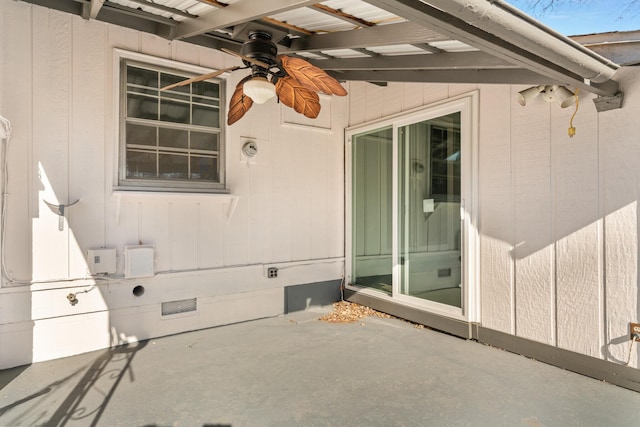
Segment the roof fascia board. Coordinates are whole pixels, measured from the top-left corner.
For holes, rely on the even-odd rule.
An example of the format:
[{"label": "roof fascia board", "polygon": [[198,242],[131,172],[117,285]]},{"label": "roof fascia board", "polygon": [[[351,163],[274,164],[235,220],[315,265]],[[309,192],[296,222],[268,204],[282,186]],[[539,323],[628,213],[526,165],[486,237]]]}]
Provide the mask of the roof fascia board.
[{"label": "roof fascia board", "polygon": [[245,0],[240,0],[226,7],[214,10],[198,18],[181,22],[176,28],[174,34],[168,35],[168,38],[173,38],[182,39],[222,28],[231,27],[238,24],[259,19],[266,16],[284,12],[289,10],[308,6],[318,2],[314,0],[273,0],[267,1]]},{"label": "roof fascia board", "polygon": [[390,82],[442,83],[459,84],[518,84],[529,85],[552,84],[564,84],[526,69],[518,69],[508,68],[506,69],[480,70],[465,69],[461,70],[390,70],[380,71],[350,70],[342,72],[329,70],[328,73],[338,80],[345,81]]},{"label": "roof fascia board", "polygon": [[290,48],[280,49],[282,53],[286,51],[294,53],[298,52],[343,49],[350,49],[403,44],[426,43],[440,41],[446,41],[450,39],[422,25],[409,22],[393,24],[325,34],[319,34],[302,37],[292,40]]},{"label": "roof fascia board", "polygon": [[485,53],[475,51],[471,52],[402,55],[390,56],[379,56],[371,58],[356,58],[308,60],[313,64],[325,70],[417,70],[472,69],[518,69],[518,67],[508,62]]},{"label": "roof fascia board", "polygon": [[[617,91],[617,83],[611,80],[604,79],[600,84],[594,84],[589,80],[574,71],[569,70],[549,60],[530,51],[534,44],[530,41],[526,50],[508,41],[502,39],[484,30],[478,26],[480,22],[476,22],[472,25],[461,19],[422,1],[408,0],[367,0],[368,3],[428,28],[432,28],[439,33],[475,47],[490,54],[508,61],[516,65],[530,70],[538,74],[548,76],[549,80],[559,81],[563,84],[569,84],[600,95],[614,95]],[[454,0],[445,0],[450,8],[456,1]],[[438,0],[430,0],[431,3],[446,3]],[[490,6],[491,2],[485,1],[482,3]],[[522,25],[531,25],[523,20]],[[550,53],[554,51],[550,49],[545,50]],[[583,55],[586,61],[588,55]]]}]

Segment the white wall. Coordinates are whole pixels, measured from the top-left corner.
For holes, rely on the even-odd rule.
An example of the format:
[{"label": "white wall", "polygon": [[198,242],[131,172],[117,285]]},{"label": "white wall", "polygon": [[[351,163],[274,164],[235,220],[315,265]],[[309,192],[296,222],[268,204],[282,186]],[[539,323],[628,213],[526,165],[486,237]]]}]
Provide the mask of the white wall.
[{"label": "white wall", "polygon": [[[344,243],[343,131],[345,98],[323,98],[323,110],[317,123],[301,119],[302,125],[281,124],[297,118],[274,100],[256,106],[226,132],[228,188],[240,201],[229,220],[229,199],[206,196],[174,197],[125,197],[119,203],[112,190],[117,180],[117,137],[115,105],[114,47],[215,69],[236,65],[236,59],[221,52],[114,26],[19,2],[1,2],[0,9],[0,114],[11,121],[13,131],[8,156],[9,174],[7,231],[5,253],[7,269],[15,279],[33,284],[19,287],[5,281],[0,291],[0,368],[93,350],[117,343],[283,313],[285,286],[341,279],[343,267]],[[141,280],[123,280],[123,246],[140,243],[155,245],[157,276]],[[86,249],[103,247],[117,248],[120,259],[116,276],[90,291],[93,280],[68,280],[87,277]],[[160,302],[198,297],[197,313],[161,318]],[[256,138],[260,148],[255,164],[240,163],[241,137]],[[63,231],[58,231],[58,219],[43,202],[59,203],[81,200],[68,211]],[[244,71],[237,71],[227,79],[228,99]],[[265,270],[269,266],[280,267],[278,279],[266,279]],[[66,300],[67,293],[89,291],[78,295],[79,303],[72,307]],[[139,298],[132,295],[133,286],[144,285],[147,292]]]},{"label": "white wall", "polygon": [[[629,352],[629,323],[640,320],[638,284],[638,198],[640,187],[640,120],[640,69],[624,67],[616,76],[625,95],[624,108],[597,114],[590,94],[582,93],[579,110],[573,122],[578,134],[571,139],[567,133],[573,108],[564,109],[538,100],[523,108],[516,101],[516,93],[525,88],[502,85],[440,85],[391,83],[385,88],[365,83],[350,83],[349,125],[353,126],[428,104],[475,89],[480,91],[479,123],[479,202],[481,323],[485,327],[618,363],[626,363]],[[631,366],[638,366],[637,348],[632,351]]]}]

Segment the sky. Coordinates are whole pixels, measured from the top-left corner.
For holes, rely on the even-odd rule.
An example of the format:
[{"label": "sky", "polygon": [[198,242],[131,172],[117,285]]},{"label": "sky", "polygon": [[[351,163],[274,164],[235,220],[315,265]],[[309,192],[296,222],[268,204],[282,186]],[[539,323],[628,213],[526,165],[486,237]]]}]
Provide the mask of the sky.
[{"label": "sky", "polygon": [[617,31],[623,31],[640,30],[640,0],[555,0],[553,7],[543,11],[540,5],[547,5],[553,0],[538,0],[539,4],[537,8],[532,7],[537,0],[506,0],[507,2],[560,33],[568,36]]}]

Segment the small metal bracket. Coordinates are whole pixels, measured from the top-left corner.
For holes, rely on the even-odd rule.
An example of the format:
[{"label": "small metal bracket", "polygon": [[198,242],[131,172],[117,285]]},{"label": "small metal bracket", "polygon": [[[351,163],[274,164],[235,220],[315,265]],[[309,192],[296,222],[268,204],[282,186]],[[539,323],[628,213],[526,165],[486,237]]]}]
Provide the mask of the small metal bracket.
[{"label": "small metal bracket", "polygon": [[621,91],[614,96],[599,96],[593,99],[596,109],[599,112],[622,108],[623,99],[624,95]]},{"label": "small metal bracket", "polygon": [[63,231],[64,227],[64,220],[65,210],[75,205],[79,202],[79,199],[69,204],[61,204],[55,205],[57,204],[50,203],[44,200],[44,202],[50,209],[53,213],[59,215],[58,228],[59,231]]}]

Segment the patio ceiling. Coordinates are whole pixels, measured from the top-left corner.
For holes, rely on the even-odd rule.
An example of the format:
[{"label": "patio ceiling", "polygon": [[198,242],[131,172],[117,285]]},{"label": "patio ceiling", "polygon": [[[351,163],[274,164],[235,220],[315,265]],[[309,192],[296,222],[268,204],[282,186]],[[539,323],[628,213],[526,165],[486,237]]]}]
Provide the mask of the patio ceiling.
[{"label": "patio ceiling", "polygon": [[605,96],[614,96],[618,91],[618,84],[613,78],[618,65],[576,42],[553,31],[501,0],[246,0],[22,0],[27,2],[151,33],[172,40],[179,40],[218,49],[225,48],[238,51],[251,30],[269,30],[278,46],[279,53],[301,56],[327,71],[339,80],[357,80],[383,84],[394,81],[415,82],[523,84],[563,84]]}]

